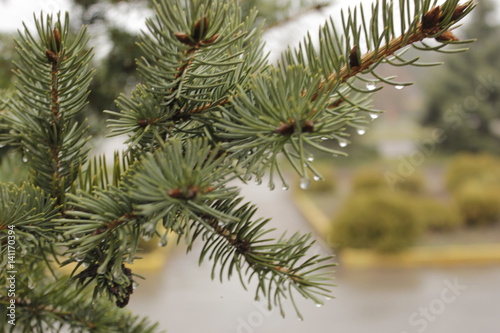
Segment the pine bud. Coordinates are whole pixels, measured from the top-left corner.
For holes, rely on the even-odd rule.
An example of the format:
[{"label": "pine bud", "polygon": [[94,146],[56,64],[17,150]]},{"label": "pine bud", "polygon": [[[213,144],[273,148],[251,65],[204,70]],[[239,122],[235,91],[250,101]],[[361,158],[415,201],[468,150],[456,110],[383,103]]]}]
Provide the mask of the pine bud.
[{"label": "pine bud", "polygon": [[279,127],[275,129],[275,133],[283,135],[289,135],[293,134],[294,130],[294,122],[291,123],[293,124],[285,123],[281,122]]},{"label": "pine bud", "polygon": [[328,106],[331,109],[333,109],[341,105],[345,100],[342,98],[340,98],[338,99]]},{"label": "pine bud", "polygon": [[459,39],[450,31],[448,30],[443,33],[435,38],[437,41],[442,42],[459,41]]},{"label": "pine bud", "polygon": [[302,128],[302,132],[307,133],[313,133],[314,131],[314,123],[312,121],[308,120],[306,120]]},{"label": "pine bud", "polygon": [[179,188],[175,189],[171,189],[167,191],[167,193],[170,197],[175,198],[181,198],[183,195],[182,190]]},{"label": "pine bud", "polygon": [[201,41],[205,36],[208,30],[209,25],[209,21],[207,17],[205,15],[204,17],[197,20],[194,25],[191,36],[196,41]]},{"label": "pine bud", "polygon": [[57,54],[50,50],[46,50],[45,54],[50,63],[54,64],[58,62],[58,58],[59,58]]},{"label": "pine bud", "polygon": [[219,36],[219,34],[216,34],[212,36],[213,37],[208,38],[201,42],[202,44],[207,45],[214,43],[218,38]]},{"label": "pine bud", "polygon": [[454,11],[454,12],[451,19],[453,21],[455,21],[459,19],[467,8],[471,5],[471,2],[469,2],[463,5],[458,5]]},{"label": "pine bud", "polygon": [[59,31],[57,27],[53,29],[53,33],[54,39],[56,46],[56,50],[58,51],[60,50],[61,42],[61,36]]},{"label": "pine bud", "polygon": [[358,67],[360,64],[360,62],[358,54],[358,47],[356,44],[351,50],[349,56],[349,64],[351,68],[354,67]]},{"label": "pine bud", "polygon": [[178,33],[174,33],[175,37],[182,43],[189,46],[193,46],[194,44],[190,37],[186,34],[185,33],[177,32]]},{"label": "pine bud", "polygon": [[432,9],[423,15],[422,20],[422,27],[423,31],[427,31],[431,30],[436,27],[439,22],[441,15],[441,11],[440,6],[437,6]]}]

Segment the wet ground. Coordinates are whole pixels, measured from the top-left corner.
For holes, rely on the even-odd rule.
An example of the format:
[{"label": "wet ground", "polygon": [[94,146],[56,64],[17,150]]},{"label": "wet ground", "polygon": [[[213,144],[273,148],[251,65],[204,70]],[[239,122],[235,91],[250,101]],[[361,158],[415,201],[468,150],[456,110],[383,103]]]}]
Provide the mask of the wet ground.
[{"label": "wet ground", "polygon": [[[134,313],[147,315],[152,319],[160,322],[161,327],[171,333],[301,333],[305,332],[326,333],[334,332],[345,333],[412,333],[416,332],[441,333],[500,333],[500,264],[495,266],[437,267],[378,269],[349,269],[340,265],[334,275],[337,286],[334,290],[335,299],[325,301],[325,305],[319,308],[310,301],[298,301],[304,320],[299,322],[291,305],[287,309],[287,315],[284,320],[277,310],[267,311],[264,304],[254,302],[252,285],[245,291],[237,280],[221,283],[210,279],[211,264],[207,263],[197,267],[199,246],[186,256],[180,247],[170,258],[161,272],[143,275],[148,279],[142,282],[132,297],[130,308]],[[273,226],[281,230],[287,230],[292,233],[298,230],[310,232],[310,228],[293,204],[290,193],[279,190],[271,192],[264,187],[248,186],[244,192],[248,198],[258,205],[260,215],[273,218]],[[327,253],[326,247],[318,246],[315,251]]]}]

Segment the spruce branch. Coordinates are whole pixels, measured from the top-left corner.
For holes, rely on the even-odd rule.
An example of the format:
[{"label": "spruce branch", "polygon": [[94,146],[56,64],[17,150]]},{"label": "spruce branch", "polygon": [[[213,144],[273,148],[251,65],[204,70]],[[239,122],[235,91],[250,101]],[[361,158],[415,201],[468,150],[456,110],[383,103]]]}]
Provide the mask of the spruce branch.
[{"label": "spruce branch", "polygon": [[14,232],[19,240],[16,245],[22,255],[30,255],[39,254],[40,247],[46,242],[54,242],[57,237],[56,233],[51,229],[52,219],[58,218],[58,211],[56,206],[54,200],[46,198],[42,190],[28,183],[24,183],[21,187],[11,184],[7,185],[3,184],[0,188],[0,246],[2,259],[0,268],[7,264],[7,241],[9,233],[8,227],[14,228]]},{"label": "spruce branch", "polygon": [[[262,56],[262,44],[259,31],[252,26],[257,12],[253,12],[246,20],[242,20],[237,3],[216,1],[208,2],[190,0],[183,3],[177,0],[167,6],[162,1],[155,4],[156,18],[146,21],[150,34],[144,34],[139,45],[146,55],[138,61],[140,72],[146,82],[130,97],[121,96],[118,102],[123,111],[114,114],[117,119],[111,120],[112,133],[117,135],[123,133],[131,134],[129,141],[132,147],[150,147],[156,136],[163,138],[170,136],[194,136],[206,134],[207,122],[206,115],[218,110],[220,106],[228,104],[237,85],[244,85],[252,75],[262,72],[266,65],[266,57]],[[145,100],[156,100],[153,106]]]},{"label": "spruce branch", "polygon": [[[213,117],[213,126],[220,131],[216,135],[223,143],[223,148],[234,155],[247,170],[246,180],[253,174],[259,183],[265,173],[270,171],[271,177],[269,187],[274,189],[273,173],[277,172],[286,187],[278,161],[282,155],[300,175],[305,188],[309,182],[310,172],[317,181],[322,178],[313,167],[306,146],[335,155],[345,155],[342,151],[325,146],[322,142],[328,139],[337,139],[341,148],[346,145],[348,135],[345,129],[353,127],[363,134],[373,115],[378,115],[381,111],[370,107],[370,95],[379,89],[363,89],[356,83],[368,81],[363,75],[371,74],[376,78],[369,81],[372,88],[378,82],[403,86],[411,83],[396,82],[393,78],[384,78],[376,73],[377,66],[383,62],[399,65],[414,65],[418,59],[404,60],[398,51],[429,38],[439,38],[441,43],[438,47],[421,46],[427,50],[441,50],[449,44],[467,43],[471,41],[457,41],[450,36],[452,27],[474,8],[472,0],[461,6],[457,0],[448,0],[441,6],[431,6],[431,0],[416,1],[412,9],[408,0],[400,0],[400,32],[396,26],[392,2],[385,0],[373,5],[370,22],[365,17],[365,12],[362,7],[349,10],[347,15],[342,12],[341,35],[332,19],[320,29],[319,49],[315,48],[309,35],[296,50],[289,49],[275,68],[266,71],[266,75],[253,77],[246,86],[240,86],[228,105],[221,106],[223,117]],[[361,41],[364,37],[367,52],[363,55]],[[446,36],[451,40],[443,41]]]},{"label": "spruce branch", "polygon": [[8,111],[2,115],[5,122],[3,126],[9,130],[8,134],[4,134],[1,139],[5,143],[18,147],[31,168],[34,183],[57,200],[57,204],[63,204],[65,195],[75,178],[77,165],[85,161],[88,150],[85,146],[88,139],[85,126],[76,121],[76,115],[81,112],[85,105],[92,73],[88,66],[92,56],[91,51],[84,51],[87,39],[84,28],[75,36],[70,36],[68,14],[63,21],[59,15],[56,20],[51,16],[34,18],[39,38],[34,37],[26,27],[17,42],[19,62],[16,66],[15,76],[18,95],[9,105]]},{"label": "spruce branch", "polygon": [[[129,312],[118,309],[106,299],[93,300],[88,291],[82,291],[71,286],[67,278],[61,278],[57,280],[44,283],[41,288],[27,289],[16,300],[16,326],[20,332],[38,333],[67,331],[69,329],[73,332],[85,332],[148,333],[159,332],[156,324],[152,324],[146,319],[131,315]],[[0,295],[1,313],[5,318],[4,311],[10,302],[9,298]]]},{"label": "spruce branch", "polygon": [[312,235],[303,235],[295,234],[287,239],[284,234],[279,240],[272,239],[268,234],[274,230],[266,228],[268,220],[252,220],[257,208],[248,204],[241,205],[243,198],[237,198],[228,200],[217,201],[212,205],[216,210],[228,213],[237,218],[237,222],[226,222],[216,217],[208,215],[201,215],[195,225],[193,240],[200,237],[204,243],[200,256],[200,263],[207,257],[213,261],[212,278],[215,279],[215,270],[219,269],[219,277],[222,282],[225,271],[229,279],[236,271],[243,286],[254,279],[259,280],[254,298],[266,297],[268,301],[268,307],[278,306],[284,317],[283,300],[290,298],[294,305],[300,318],[300,313],[296,307],[292,290],[294,290],[306,298],[314,300],[317,304],[322,304],[319,296],[330,297],[329,269],[335,265],[328,261],[331,257],[321,257],[317,255],[306,259],[307,251],[315,244],[310,239]]},{"label": "spruce branch", "polygon": [[[407,46],[417,43],[429,38],[433,38],[445,45],[450,42],[458,42],[459,40],[450,32],[450,27],[467,15],[475,7],[472,0],[463,5],[458,4],[458,1],[447,1],[444,6],[436,6],[425,12],[429,2],[425,2],[422,6],[423,14],[409,25],[409,29],[398,37],[394,37],[385,45],[368,52],[360,57],[359,54],[358,45],[354,45],[349,54],[349,59],[339,72],[331,73],[326,80],[321,82],[320,87],[325,84],[335,85],[337,81],[345,82],[358,74],[373,70],[379,63]],[[350,17],[348,21],[356,22]],[[438,51],[441,47],[432,49]],[[389,26],[384,28],[390,30]]]}]

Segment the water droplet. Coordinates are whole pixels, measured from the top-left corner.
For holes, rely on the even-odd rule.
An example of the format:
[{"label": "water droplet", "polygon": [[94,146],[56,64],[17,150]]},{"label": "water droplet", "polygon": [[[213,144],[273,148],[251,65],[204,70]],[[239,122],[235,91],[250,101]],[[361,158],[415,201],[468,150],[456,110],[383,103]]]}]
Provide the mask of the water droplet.
[{"label": "water droplet", "polygon": [[76,241],[80,240],[80,237],[74,236],[73,240],[74,239]]},{"label": "water droplet", "polygon": [[376,84],[373,82],[367,82],[366,87],[367,89],[371,91],[376,89]]},{"label": "water droplet", "polygon": [[132,285],[132,286],[134,290],[137,289],[138,285],[138,283],[134,281]]},{"label": "water droplet", "polygon": [[[156,229],[156,222],[152,223],[148,223],[147,225],[145,225],[144,229],[145,233],[149,234],[153,233]],[[151,236],[152,235],[148,236],[151,237]]]},{"label": "water droplet", "polygon": [[298,321],[303,321],[303,318],[302,317],[298,317]]},{"label": "water droplet", "polygon": [[314,160],[314,156],[310,156],[306,159],[310,162],[313,162]]},{"label": "water droplet", "polygon": [[348,146],[349,142],[346,140],[339,140],[339,146],[343,148],[347,146]]},{"label": "water droplet", "polygon": [[325,297],[325,300],[329,301],[330,300],[333,298],[329,297]]},{"label": "water droplet", "polygon": [[260,179],[256,179],[255,183],[257,184],[255,185],[261,185],[262,183],[262,179],[258,178]]},{"label": "water droplet", "polygon": [[4,148],[6,146],[4,144],[0,144],[0,148]]},{"label": "water droplet", "polygon": [[370,118],[373,120],[377,119],[380,115],[379,113],[370,113]]},{"label": "water droplet", "polygon": [[324,141],[328,140],[328,138],[326,137],[321,137],[321,140]]},{"label": "water droplet", "polygon": [[163,236],[160,241],[159,244],[160,247],[165,247],[168,243],[168,238],[165,236]]},{"label": "water droplet", "polygon": [[316,305],[315,303],[316,307],[320,308],[321,307],[324,305],[321,303],[316,303]]},{"label": "water droplet", "polygon": [[36,285],[31,279],[29,280],[28,281],[28,288],[30,289],[34,289]]},{"label": "water droplet", "polygon": [[287,191],[289,188],[289,186],[285,184],[282,186],[282,190],[285,191]]},{"label": "water droplet", "polygon": [[401,90],[406,86],[402,85],[397,85],[396,84],[395,89]]},{"label": "water droplet", "polygon": [[309,178],[302,178],[300,181],[300,188],[304,190],[308,189],[310,186],[310,182]]},{"label": "water droplet", "polygon": [[142,238],[145,242],[146,240],[146,242],[151,240],[152,236],[148,234],[144,235],[143,234]]},{"label": "water droplet", "polygon": [[23,256],[27,255],[27,248],[22,248],[21,252],[21,256]]},{"label": "water droplet", "polygon": [[316,175],[312,178],[316,181],[318,181],[322,180],[322,177],[317,175]]},{"label": "water droplet", "polygon": [[24,163],[27,163],[28,161],[27,157],[23,157],[22,160]]},{"label": "water droplet", "polygon": [[358,128],[360,129],[357,129],[357,133],[360,135],[364,135],[366,133],[366,129],[362,128]]},{"label": "water droplet", "polygon": [[83,261],[85,256],[80,253],[77,253],[75,256],[75,260],[78,262],[82,262]]}]

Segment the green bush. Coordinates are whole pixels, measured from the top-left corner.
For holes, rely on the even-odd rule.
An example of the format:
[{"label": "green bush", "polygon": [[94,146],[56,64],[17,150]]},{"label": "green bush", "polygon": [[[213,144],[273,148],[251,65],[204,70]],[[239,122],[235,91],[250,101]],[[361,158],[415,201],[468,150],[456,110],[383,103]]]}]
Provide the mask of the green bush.
[{"label": "green bush", "polygon": [[[383,171],[377,168],[363,168],[356,171],[353,177],[352,183],[353,191],[362,191],[389,189],[389,185],[386,179],[385,179]],[[395,185],[395,189],[415,194],[423,192],[425,185],[424,177],[419,173],[415,172],[410,176],[404,178],[404,181],[399,182]]]},{"label": "green bush", "polygon": [[413,245],[422,232],[416,212],[415,199],[402,193],[385,190],[375,190],[365,193],[359,192],[352,195],[340,211],[332,226],[332,240],[338,247],[363,248],[369,248],[381,252],[396,252]]},{"label": "green bush", "polygon": [[447,231],[459,228],[464,225],[464,218],[460,213],[457,206],[443,203],[434,199],[426,198],[419,199],[417,213],[421,224],[425,227],[426,230],[435,231]]},{"label": "green bush", "polygon": [[463,153],[455,156],[449,165],[446,174],[446,184],[448,189],[453,192],[467,182],[473,181],[485,184],[495,184],[500,185],[500,159],[492,155],[486,154],[479,154]]},{"label": "green bush", "polygon": [[309,188],[310,191],[322,193],[329,192],[334,192],[337,187],[337,176],[334,168],[329,164],[319,164],[315,166],[317,170],[321,175],[323,179],[316,181],[312,181]]},{"label": "green bush", "polygon": [[380,169],[374,168],[363,168],[356,170],[352,178],[352,187],[354,192],[372,190],[388,189],[388,184],[384,178],[382,173]]},{"label": "green bush", "polygon": [[500,220],[500,185],[492,184],[487,185],[479,181],[469,181],[455,190],[454,197],[460,211],[468,225],[473,226],[481,226],[494,224]]}]

